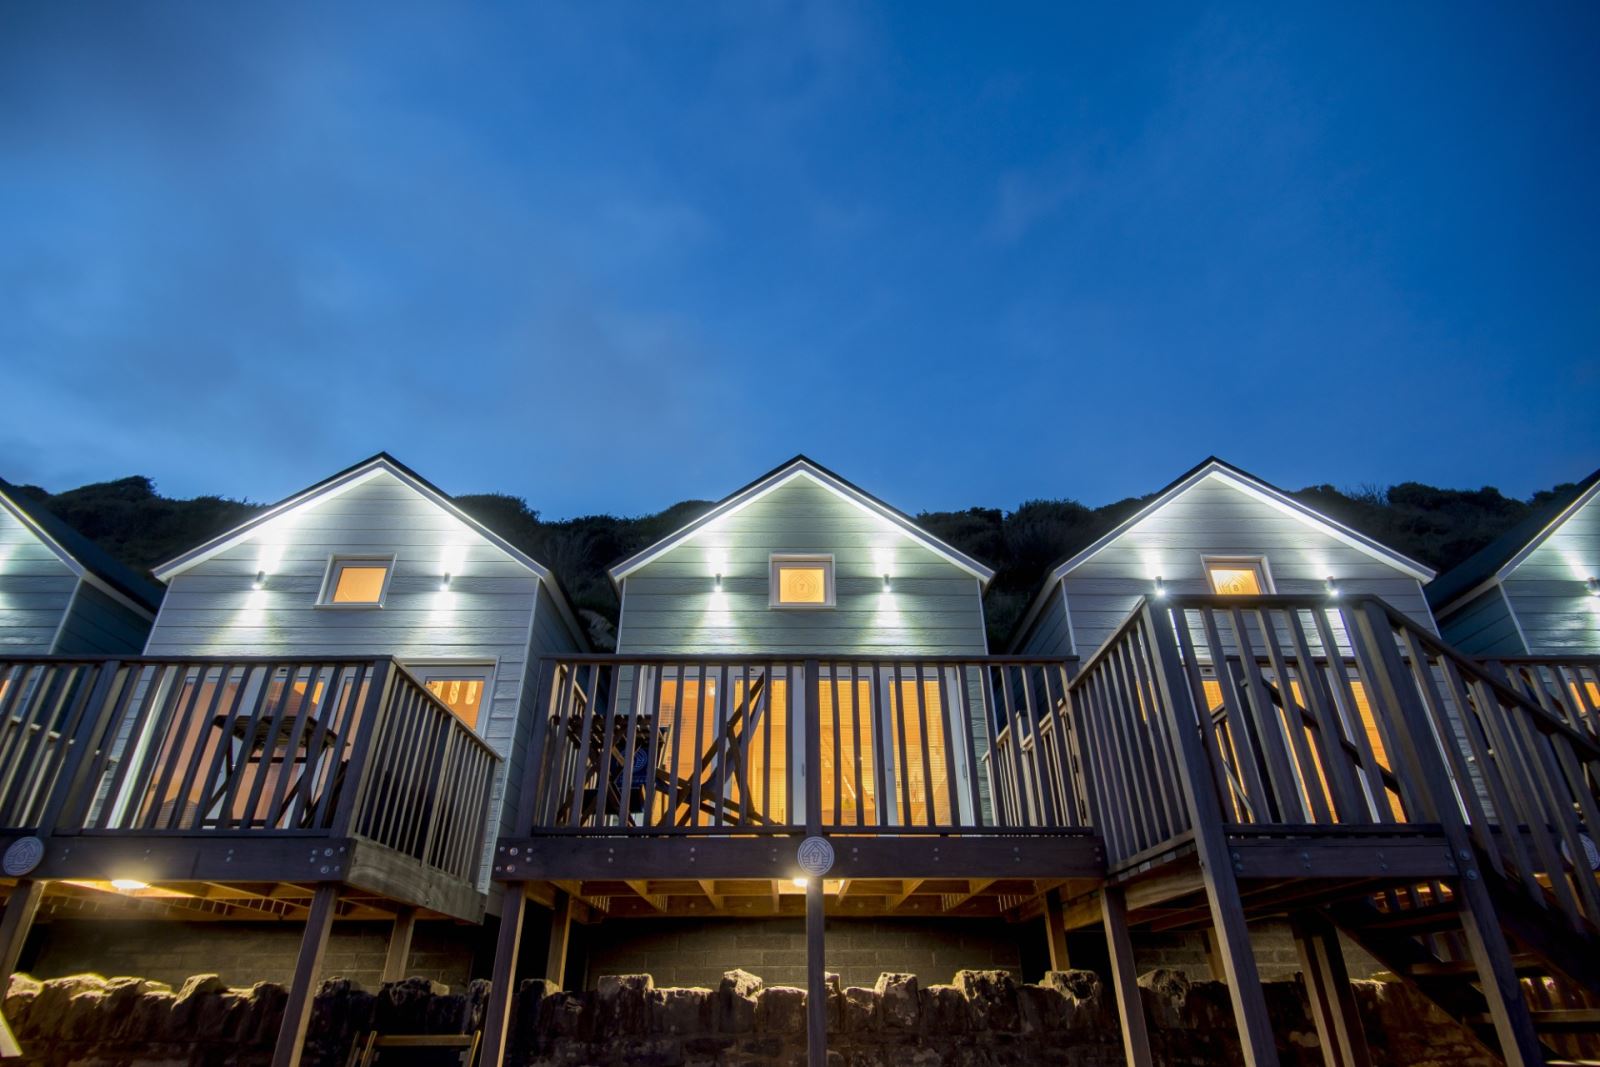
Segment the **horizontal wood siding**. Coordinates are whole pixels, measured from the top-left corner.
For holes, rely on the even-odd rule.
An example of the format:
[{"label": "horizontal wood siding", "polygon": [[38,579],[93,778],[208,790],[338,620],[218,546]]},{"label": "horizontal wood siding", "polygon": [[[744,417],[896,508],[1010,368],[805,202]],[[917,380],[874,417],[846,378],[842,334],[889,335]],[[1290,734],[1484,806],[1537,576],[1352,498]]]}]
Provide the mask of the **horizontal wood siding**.
[{"label": "horizontal wood siding", "polygon": [[[504,757],[510,757],[519,727],[539,579],[535,574],[396,478],[384,472],[346,491],[289,513],[254,536],[174,577],[147,648],[151,655],[218,655],[395,656],[405,661],[469,660],[496,663],[492,692],[480,712],[477,732]],[[390,555],[397,557],[385,604],[382,608],[339,609],[316,606],[330,557],[337,555]],[[496,838],[504,780],[495,782],[487,840]],[[264,590],[251,590],[254,574],[273,556]],[[440,580],[448,564],[453,574],[449,593],[439,591]]]},{"label": "horizontal wood siding", "polygon": [[143,651],[152,623],[151,618],[134,610],[89,582],[83,580],[79,587],[56,643],[55,652],[63,654],[80,654],[89,653],[115,655],[137,654]]},{"label": "horizontal wood siding", "polygon": [[1462,606],[1439,618],[1441,635],[1460,650],[1474,656],[1485,657],[1522,654],[1526,653],[1506,598],[1499,586],[1492,586]]},{"label": "horizontal wood siding", "polygon": [[1595,497],[1574,513],[1502,581],[1531,655],[1600,654],[1600,598],[1587,595],[1586,579],[1600,575],[1600,497]]},{"label": "horizontal wood siding", "polygon": [[6,508],[0,506],[0,651],[7,655],[40,655],[50,653],[79,578],[48,545]]},{"label": "horizontal wood siding", "polygon": [[[986,649],[979,591],[973,577],[886,523],[809,479],[796,478],[692,537],[625,578],[618,652],[626,654],[779,654],[789,656],[873,653],[983,655]],[[835,556],[837,607],[819,610],[783,610],[769,607],[768,561],[773,553],[831,553]],[[714,574],[723,574],[723,594],[713,593]],[[893,592],[882,593],[884,570],[891,575]]]},{"label": "horizontal wood siding", "polygon": [[1344,591],[1376,594],[1431,631],[1435,625],[1416,578],[1332,536],[1309,521],[1290,516],[1217,476],[1207,477],[1144,520],[1064,577],[1066,600],[1079,655],[1088,657],[1110,637],[1140,597],[1151,592],[1157,574],[1172,593],[1210,593],[1202,562],[1204,556],[1265,556],[1278,594],[1322,594],[1327,576],[1335,577]]},{"label": "horizontal wood siding", "polygon": [[1058,580],[1053,585],[1051,591],[1039,613],[1015,650],[1020,654],[1044,656],[1068,656],[1074,654],[1071,631],[1064,602],[1061,584]]}]

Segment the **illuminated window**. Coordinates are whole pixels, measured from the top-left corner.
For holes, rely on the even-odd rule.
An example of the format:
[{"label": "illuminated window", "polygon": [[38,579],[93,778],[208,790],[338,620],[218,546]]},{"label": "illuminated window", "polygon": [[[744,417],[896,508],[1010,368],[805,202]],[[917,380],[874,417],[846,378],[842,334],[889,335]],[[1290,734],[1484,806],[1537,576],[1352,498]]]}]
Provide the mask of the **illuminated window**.
[{"label": "illuminated window", "polygon": [[1233,596],[1257,596],[1272,592],[1264,558],[1206,558],[1203,562],[1211,590],[1215,594]]},{"label": "illuminated window", "polygon": [[447,665],[421,666],[408,663],[408,667],[431,693],[454,712],[469,728],[477,729],[492,679],[492,668],[486,665]]},{"label": "illuminated window", "polygon": [[832,556],[772,556],[770,566],[770,587],[769,606],[789,608],[827,608],[835,605],[834,564]]},{"label": "illuminated window", "polygon": [[383,605],[394,564],[394,557],[335,557],[330,563],[320,603],[325,606],[354,607],[378,607]]}]

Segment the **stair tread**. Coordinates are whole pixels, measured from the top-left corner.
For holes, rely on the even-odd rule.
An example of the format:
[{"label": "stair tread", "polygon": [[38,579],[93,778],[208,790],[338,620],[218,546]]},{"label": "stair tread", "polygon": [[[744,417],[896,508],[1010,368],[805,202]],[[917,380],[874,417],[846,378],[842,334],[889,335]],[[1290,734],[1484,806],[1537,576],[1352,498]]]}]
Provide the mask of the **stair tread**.
[{"label": "stair tread", "polygon": [[[1410,966],[1405,973],[1412,977],[1451,977],[1456,976],[1474,978],[1477,974],[1476,964],[1470,960],[1428,960]],[[1520,975],[1543,975],[1549,972],[1548,966],[1539,956],[1520,952],[1512,957],[1513,966]]]}]

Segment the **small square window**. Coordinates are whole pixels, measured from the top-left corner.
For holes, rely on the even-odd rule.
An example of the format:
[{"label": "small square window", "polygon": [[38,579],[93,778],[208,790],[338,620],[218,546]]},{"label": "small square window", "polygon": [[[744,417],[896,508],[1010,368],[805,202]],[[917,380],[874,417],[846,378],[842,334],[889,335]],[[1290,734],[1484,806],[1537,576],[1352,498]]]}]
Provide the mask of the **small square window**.
[{"label": "small square window", "polygon": [[330,563],[320,603],[324,606],[347,607],[378,607],[383,605],[394,564],[394,557],[335,557]]},{"label": "small square window", "polygon": [[816,609],[832,607],[835,603],[834,562],[832,556],[772,556],[771,562],[769,607]]},{"label": "small square window", "polygon": [[1259,596],[1271,593],[1271,585],[1264,558],[1256,557],[1240,558],[1206,558],[1203,562],[1212,593],[1228,596]]}]

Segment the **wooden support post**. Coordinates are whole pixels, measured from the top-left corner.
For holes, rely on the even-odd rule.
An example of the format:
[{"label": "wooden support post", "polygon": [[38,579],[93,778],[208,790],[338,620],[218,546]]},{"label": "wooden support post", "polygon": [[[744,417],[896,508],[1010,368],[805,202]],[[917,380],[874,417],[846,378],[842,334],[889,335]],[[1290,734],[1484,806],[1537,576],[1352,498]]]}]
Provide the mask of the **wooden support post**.
[{"label": "wooden support post", "polygon": [[501,1067],[505,1059],[510,1015],[517,995],[514,987],[523,922],[528,902],[525,883],[516,882],[505,885],[489,999],[485,1014],[480,1060],[481,1067]]},{"label": "wooden support post", "polygon": [[1208,927],[1205,931],[1207,961],[1210,969],[1211,979],[1217,982],[1226,983],[1227,978],[1219,942],[1214,928]]},{"label": "wooden support post", "polygon": [[1275,1039],[1251,945],[1237,879],[1229,853],[1215,776],[1201,741],[1199,713],[1183,672],[1171,612],[1154,608],[1147,599],[1142,609],[1143,627],[1152,645],[1154,673],[1163,712],[1170,717],[1170,730],[1178,750],[1176,761],[1193,827],[1195,845],[1238,1029],[1245,1067],[1278,1067]]},{"label": "wooden support post", "polygon": [[571,920],[571,897],[566,891],[557,890],[554,895],[545,973],[545,978],[563,989],[569,943]]},{"label": "wooden support post", "polygon": [[1292,927],[1309,1003],[1327,1067],[1371,1067],[1371,1059],[1336,930],[1326,918],[1314,912],[1304,912],[1293,917]]},{"label": "wooden support post", "polygon": [[318,976],[330,934],[340,886],[335,883],[321,883],[316,888],[307,921],[272,1059],[272,1067],[299,1067]]},{"label": "wooden support post", "polygon": [[1064,908],[1060,889],[1053,889],[1046,895],[1044,916],[1049,952],[1050,969],[1054,971],[1064,971],[1070,969],[1070,964],[1066,936]]},{"label": "wooden support post", "polygon": [[824,883],[822,877],[807,877],[806,895],[807,991],[807,1067],[827,1067],[826,1033],[828,989],[826,983],[824,929]]},{"label": "wooden support post", "polygon": [[404,907],[397,912],[393,924],[389,941],[387,954],[380,981],[386,983],[400,981],[405,978],[416,917],[416,907]]},{"label": "wooden support post", "polygon": [[1138,985],[1128,925],[1125,897],[1123,889],[1107,887],[1102,893],[1102,919],[1107,940],[1111,967],[1111,977],[1118,1008],[1125,1053],[1129,1067],[1150,1067],[1153,1061],[1140,989]]},{"label": "wooden support post", "polygon": [[0,998],[8,986],[10,977],[15,971],[47,882],[23,877],[13,888],[6,903],[3,916],[0,920]]}]

